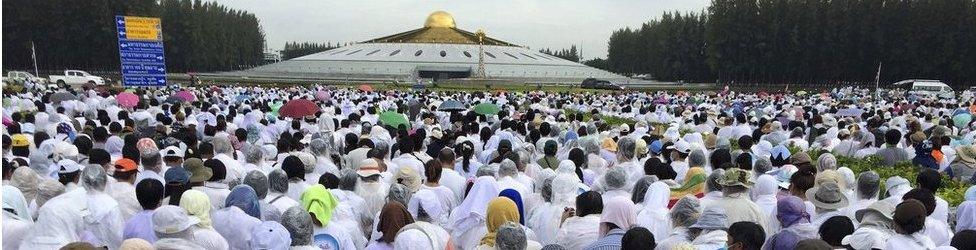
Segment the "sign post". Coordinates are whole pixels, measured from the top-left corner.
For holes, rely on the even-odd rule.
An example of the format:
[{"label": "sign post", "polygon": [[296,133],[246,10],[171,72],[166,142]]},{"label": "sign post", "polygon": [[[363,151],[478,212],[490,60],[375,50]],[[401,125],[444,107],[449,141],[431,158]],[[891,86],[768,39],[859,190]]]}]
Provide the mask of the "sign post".
[{"label": "sign post", "polygon": [[123,87],[161,87],[166,85],[166,70],[164,48],[162,40],[161,22],[159,18],[124,16],[115,16],[117,27]]}]

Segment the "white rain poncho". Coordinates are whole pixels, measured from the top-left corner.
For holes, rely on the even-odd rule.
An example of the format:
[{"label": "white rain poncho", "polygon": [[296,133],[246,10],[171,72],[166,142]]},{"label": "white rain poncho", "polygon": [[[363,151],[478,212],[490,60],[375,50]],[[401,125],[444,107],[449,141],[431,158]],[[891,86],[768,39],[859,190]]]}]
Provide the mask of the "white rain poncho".
[{"label": "white rain poncho", "polygon": [[30,250],[39,249],[56,249],[67,244],[81,240],[80,235],[82,235],[86,227],[84,218],[89,215],[88,204],[84,189],[76,189],[72,191],[58,196],[50,200],[38,212],[38,219],[35,224],[27,234],[20,246],[20,249]]},{"label": "white rain poncho", "polygon": [[637,218],[637,225],[648,229],[654,235],[656,242],[661,242],[669,235],[672,230],[671,222],[669,216],[668,206],[670,198],[670,189],[668,185],[663,182],[658,181],[651,184],[645,194],[643,201],[643,210],[638,213]]},{"label": "white rain poncho", "polygon": [[29,231],[34,223],[33,219],[28,208],[28,204],[20,190],[12,186],[3,185],[3,222],[2,226],[3,234],[3,249],[17,249],[24,237]]},{"label": "white rain poncho", "polygon": [[562,160],[560,163],[556,171],[556,175],[552,185],[552,202],[554,205],[568,207],[574,206],[575,198],[579,193],[579,188],[581,182],[575,172],[576,165],[570,160]]},{"label": "white rain poncho", "polygon": [[118,202],[110,196],[104,192],[108,176],[103,168],[97,167],[86,167],[81,174],[81,185],[87,193],[88,213],[84,218],[87,233],[85,239],[89,242],[96,246],[106,246],[112,249],[116,249],[122,243],[122,231],[124,222]]},{"label": "white rain poncho", "polygon": [[600,218],[600,214],[592,214],[581,217],[575,216],[566,219],[558,230],[557,238],[555,243],[560,245],[568,249],[581,249],[599,239]]},{"label": "white rain poncho", "polygon": [[479,244],[482,237],[487,229],[484,225],[486,217],[486,211],[489,201],[493,198],[497,197],[499,192],[497,185],[493,177],[483,176],[475,180],[474,184],[461,204],[452,211],[449,218],[451,225],[451,234],[456,236],[456,245],[465,249],[472,249]]},{"label": "white rain poncho", "polygon": [[955,231],[956,233],[960,232],[964,230],[976,230],[976,201],[965,201],[961,203],[957,209],[956,216],[956,224]]},{"label": "white rain poncho", "polygon": [[394,241],[393,246],[394,249],[403,250],[416,250],[439,249],[447,249],[452,237],[443,229],[433,224],[421,221],[419,221],[414,223],[404,226],[397,235]]},{"label": "white rain poncho", "polygon": [[763,213],[769,215],[768,220],[772,229],[778,230],[780,226],[777,219],[776,221],[777,205],[778,200],[776,196],[779,190],[778,182],[774,176],[763,174],[757,178],[756,184],[753,188],[756,195],[753,200]]},{"label": "white rain poncho", "polygon": [[227,242],[232,249],[242,249],[247,248],[251,236],[251,232],[254,227],[260,224],[260,220],[249,215],[239,208],[235,206],[230,206],[221,210],[213,211],[212,215],[213,223],[213,227]]}]

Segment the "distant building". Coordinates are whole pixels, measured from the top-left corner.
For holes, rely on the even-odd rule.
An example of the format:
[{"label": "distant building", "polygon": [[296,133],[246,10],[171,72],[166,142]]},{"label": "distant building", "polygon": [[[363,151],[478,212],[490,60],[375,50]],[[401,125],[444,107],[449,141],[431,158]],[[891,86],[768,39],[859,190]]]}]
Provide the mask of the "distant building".
[{"label": "distant building", "polygon": [[267,64],[276,63],[280,62],[282,57],[280,53],[275,51],[271,51],[273,52],[264,52],[263,55],[263,64]]},{"label": "distant building", "polygon": [[[423,27],[404,32],[357,43],[318,53],[257,67],[252,69],[228,73],[245,76],[278,76],[314,78],[396,80],[467,78],[549,83],[578,83],[587,78],[618,80],[626,77],[535,51],[487,36],[481,31],[474,33],[457,28],[453,17],[445,11],[436,11],[428,16]],[[266,53],[265,60],[270,59]]]}]

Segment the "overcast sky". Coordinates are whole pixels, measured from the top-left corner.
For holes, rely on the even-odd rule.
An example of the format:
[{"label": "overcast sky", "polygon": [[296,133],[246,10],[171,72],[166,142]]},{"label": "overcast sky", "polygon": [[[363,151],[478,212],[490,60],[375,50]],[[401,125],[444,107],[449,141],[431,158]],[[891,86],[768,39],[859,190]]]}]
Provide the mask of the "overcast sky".
[{"label": "overcast sky", "polygon": [[657,18],[666,11],[701,11],[707,7],[709,0],[435,0],[431,1],[413,0],[273,0],[215,0],[224,5],[256,14],[263,28],[270,49],[279,50],[289,41],[338,42],[356,42],[384,36],[421,27],[429,13],[441,9],[452,14],[459,28],[473,32],[482,27],[489,36],[533,49],[548,48],[567,48],[574,43],[581,48],[586,59],[606,56],[607,42],[612,31],[625,27],[638,27],[646,21]]}]

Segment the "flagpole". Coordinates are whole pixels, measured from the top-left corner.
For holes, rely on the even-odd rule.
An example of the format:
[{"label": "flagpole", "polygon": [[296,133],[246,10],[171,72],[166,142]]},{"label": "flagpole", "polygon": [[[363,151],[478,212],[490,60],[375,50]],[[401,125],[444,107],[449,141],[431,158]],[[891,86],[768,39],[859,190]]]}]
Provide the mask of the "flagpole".
[{"label": "flagpole", "polygon": [[879,62],[878,70],[876,75],[875,88],[875,92],[877,97],[879,98],[881,97],[877,95],[880,95],[879,88],[880,76],[882,65],[882,64],[883,63]]}]

